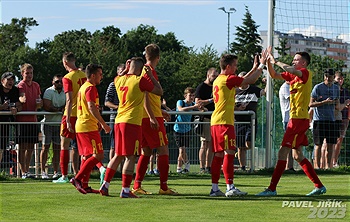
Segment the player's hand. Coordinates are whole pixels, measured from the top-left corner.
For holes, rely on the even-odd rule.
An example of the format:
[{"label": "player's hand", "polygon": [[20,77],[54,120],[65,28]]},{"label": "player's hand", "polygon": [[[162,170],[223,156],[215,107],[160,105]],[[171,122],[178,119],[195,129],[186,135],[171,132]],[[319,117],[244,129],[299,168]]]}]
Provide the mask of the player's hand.
[{"label": "player's hand", "polygon": [[156,119],[150,118],[150,125],[152,129],[158,129],[159,127],[158,121]]},{"label": "player's hand", "polygon": [[162,110],[162,114],[164,119],[165,119],[165,121],[169,122],[171,119],[171,117],[169,113],[164,110]]},{"label": "player's hand", "polygon": [[104,130],[106,134],[110,133],[111,129],[111,127],[105,123],[102,125],[102,127]]},{"label": "player's hand", "polygon": [[74,128],[73,130],[72,126],[70,122],[65,123],[67,124],[67,128],[69,132],[74,133]]},{"label": "player's hand", "polygon": [[153,76],[153,74],[151,68],[148,66],[144,66],[144,70],[145,70],[148,76]]}]

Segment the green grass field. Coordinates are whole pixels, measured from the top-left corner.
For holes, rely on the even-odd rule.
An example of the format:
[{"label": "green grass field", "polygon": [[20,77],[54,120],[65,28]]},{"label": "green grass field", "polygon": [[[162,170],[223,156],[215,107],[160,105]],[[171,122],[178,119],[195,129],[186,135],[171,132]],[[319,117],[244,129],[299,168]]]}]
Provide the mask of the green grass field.
[{"label": "green grass field", "polygon": [[[121,187],[121,178],[114,178],[110,187],[110,197],[104,197],[97,194],[82,195],[70,184],[54,184],[50,181],[46,181],[35,179],[28,180],[0,178],[0,194],[1,198],[0,221],[7,221],[182,221],[289,221],[329,221],[333,218],[342,217],[341,221],[350,221],[349,211],[350,195],[350,173],[328,172],[319,173],[320,178],[327,188],[327,193],[321,196],[313,197],[304,196],[313,189],[313,185],[301,171],[295,174],[284,174],[277,188],[278,196],[272,197],[258,197],[254,195],[268,186],[271,172],[250,174],[235,174],[235,185],[240,189],[248,192],[248,196],[235,198],[217,197],[208,197],[211,186],[210,175],[169,175],[169,186],[176,189],[180,194],[179,196],[161,196],[157,194],[159,188],[157,176],[146,176],[143,187],[147,190],[155,194],[144,196],[138,199],[122,199],[118,197]],[[321,208],[317,207],[319,201],[328,201],[343,201],[341,206]],[[282,207],[283,201],[296,201],[291,203],[296,205],[302,203],[307,204],[307,207]],[[99,182],[95,174],[90,185],[95,189],[99,189]],[[220,182],[221,191],[226,189],[225,181],[221,177]],[[308,204],[312,205],[316,208],[311,208]],[[308,217],[315,217],[309,220]]]}]

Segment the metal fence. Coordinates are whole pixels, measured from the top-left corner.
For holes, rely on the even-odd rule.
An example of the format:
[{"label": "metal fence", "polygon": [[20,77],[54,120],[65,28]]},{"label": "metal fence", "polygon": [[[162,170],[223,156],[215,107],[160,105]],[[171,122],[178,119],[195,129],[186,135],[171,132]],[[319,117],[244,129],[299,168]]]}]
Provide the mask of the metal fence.
[{"label": "metal fence", "polygon": [[[1,138],[5,143],[6,148],[1,148],[3,151],[3,157],[0,166],[0,172],[18,177],[20,176],[18,159],[17,130],[18,126],[23,122],[0,122],[0,128]],[[255,113],[251,111],[237,111],[234,115],[250,115],[252,121],[248,122],[235,122],[235,124],[249,124],[252,128],[253,139],[256,133],[256,140],[251,141],[254,148],[247,151],[247,170],[253,170],[263,168],[265,167],[265,162],[266,150],[264,146],[264,120],[261,121],[258,126],[258,132],[255,132]],[[191,139],[190,146],[185,148],[188,155],[191,166],[191,172],[199,172],[199,160],[198,156],[200,147],[201,146],[200,137],[191,130],[188,135]],[[174,122],[167,122],[166,126],[168,130],[170,170],[172,172],[176,172],[177,159],[179,151],[174,139],[173,130]],[[39,143],[35,144],[32,160],[30,164],[30,172],[38,177],[41,175],[40,162],[40,152],[42,148],[42,133],[38,134]],[[103,162],[106,166],[109,160],[110,141],[109,134],[101,133],[105,154]],[[345,138],[342,151],[340,157],[340,164],[348,164],[347,159],[348,155],[347,154],[348,150],[347,145],[349,138]],[[274,130],[275,142],[272,157],[273,157],[272,161],[275,162],[277,157],[278,148],[281,140],[275,136],[279,134],[284,135],[277,129]],[[36,114],[40,121],[44,115],[52,115],[58,113],[46,112],[40,111],[42,112],[20,112],[16,115],[32,114]],[[60,122],[29,122],[25,123],[33,126],[33,130],[38,129],[43,124],[51,124],[60,125]],[[52,151],[49,151],[49,156],[47,164],[47,170],[49,174],[53,173],[51,155]],[[311,160],[312,149],[304,149],[305,156]],[[105,120],[109,121],[109,115],[113,113],[109,111],[103,111],[102,116],[103,114]],[[191,112],[192,115],[206,115],[211,114],[210,112]],[[171,115],[183,114],[183,112],[170,111]],[[9,115],[9,112],[0,112],[0,115]],[[179,124],[194,124],[194,122],[185,122]],[[294,165],[296,169],[300,169],[296,161]],[[238,166],[238,162],[236,157],[235,162],[236,169]],[[199,124],[211,124],[208,122],[202,122]],[[259,112],[258,115],[264,115],[264,112]],[[71,167],[69,167],[69,173],[72,173]]]}]

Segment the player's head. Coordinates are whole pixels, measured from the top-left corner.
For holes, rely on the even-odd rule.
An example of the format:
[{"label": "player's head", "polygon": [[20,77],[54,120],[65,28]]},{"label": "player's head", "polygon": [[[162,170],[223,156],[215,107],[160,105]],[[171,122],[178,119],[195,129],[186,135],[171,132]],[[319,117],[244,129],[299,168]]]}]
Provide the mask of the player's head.
[{"label": "player's head", "polygon": [[160,49],[158,45],[156,44],[150,44],[145,47],[145,57],[147,61],[155,61],[160,59]]},{"label": "player's head", "polygon": [[103,76],[102,75],[102,66],[95,64],[88,64],[85,71],[87,79],[93,84],[98,85],[99,85],[101,80]]},{"label": "player's head", "polygon": [[311,62],[311,58],[309,54],[306,52],[296,52],[295,56],[294,57],[293,62],[292,62],[295,67],[298,68],[303,68],[307,67],[310,63]]},{"label": "player's head", "polygon": [[144,59],[143,61],[142,57],[132,57],[130,60],[130,66],[129,73],[135,74],[136,75],[140,75],[142,73],[142,69],[144,66]]},{"label": "player's head", "polygon": [[238,57],[236,55],[230,54],[224,54],[220,59],[220,66],[221,70],[225,70],[227,72],[231,74],[234,74],[236,72],[237,68],[237,63]]},{"label": "player's head", "polygon": [[63,65],[68,72],[69,70],[69,66],[70,68],[73,64],[75,66],[76,59],[75,56],[72,52],[65,52],[62,57],[62,61]]}]

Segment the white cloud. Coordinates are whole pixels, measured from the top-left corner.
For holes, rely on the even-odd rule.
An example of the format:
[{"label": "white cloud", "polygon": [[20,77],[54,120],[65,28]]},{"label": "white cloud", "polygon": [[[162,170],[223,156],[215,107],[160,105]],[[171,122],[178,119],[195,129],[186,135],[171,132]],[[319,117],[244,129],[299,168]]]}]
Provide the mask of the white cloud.
[{"label": "white cloud", "polygon": [[327,37],[333,32],[329,31],[325,30],[327,29],[318,28],[314,26],[310,26],[306,28],[295,28],[287,32],[290,33],[297,33],[302,34],[306,36],[320,36],[328,38]]},{"label": "white cloud", "polygon": [[340,39],[344,40],[346,42],[350,43],[350,33],[346,34],[341,34],[337,37]]}]

